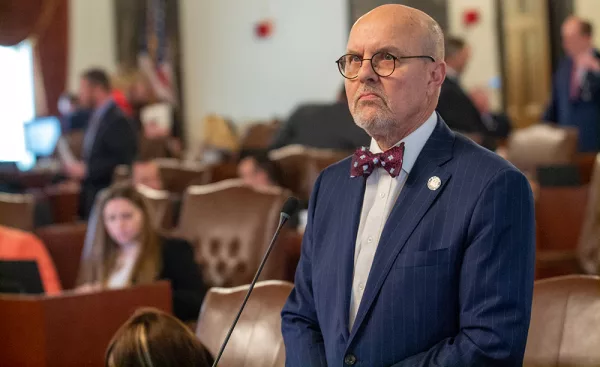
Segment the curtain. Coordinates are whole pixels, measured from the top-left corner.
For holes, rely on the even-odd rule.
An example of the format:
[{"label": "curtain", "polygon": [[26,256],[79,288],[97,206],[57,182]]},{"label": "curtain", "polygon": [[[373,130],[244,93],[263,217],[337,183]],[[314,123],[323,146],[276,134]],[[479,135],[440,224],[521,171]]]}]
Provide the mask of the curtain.
[{"label": "curtain", "polygon": [[27,39],[31,40],[33,48],[34,60],[34,72],[35,88],[40,97],[36,97],[37,115],[57,114],[57,102],[60,95],[65,90],[67,69],[68,35],[68,0],[15,0],[11,1],[0,1],[0,46],[14,46]]}]

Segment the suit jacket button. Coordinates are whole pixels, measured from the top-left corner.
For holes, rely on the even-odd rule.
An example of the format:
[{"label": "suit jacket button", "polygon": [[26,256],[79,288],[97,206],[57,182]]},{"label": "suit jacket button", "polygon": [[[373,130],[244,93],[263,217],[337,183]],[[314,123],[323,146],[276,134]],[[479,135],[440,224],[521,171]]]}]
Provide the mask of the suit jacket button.
[{"label": "suit jacket button", "polygon": [[357,361],[355,356],[352,354],[347,354],[344,359],[344,361],[345,365],[350,366],[355,365],[356,361]]}]

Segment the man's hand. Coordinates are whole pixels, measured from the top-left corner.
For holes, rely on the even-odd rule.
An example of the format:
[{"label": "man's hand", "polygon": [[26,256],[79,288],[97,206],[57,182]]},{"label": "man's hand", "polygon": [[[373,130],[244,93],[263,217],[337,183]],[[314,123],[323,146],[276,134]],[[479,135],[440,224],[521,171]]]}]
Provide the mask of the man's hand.
[{"label": "man's hand", "polygon": [[488,114],[490,111],[490,104],[488,95],[484,88],[474,88],[470,93],[470,97],[473,103],[480,113],[481,114]]},{"label": "man's hand", "polygon": [[80,161],[76,161],[78,162],[69,163],[64,166],[65,173],[69,178],[73,179],[80,180],[84,179],[87,173],[87,169],[86,165],[82,162]]},{"label": "man's hand", "polygon": [[600,63],[596,57],[592,54],[588,53],[585,53],[585,54],[579,57],[576,61],[577,66],[593,72],[600,72]]}]

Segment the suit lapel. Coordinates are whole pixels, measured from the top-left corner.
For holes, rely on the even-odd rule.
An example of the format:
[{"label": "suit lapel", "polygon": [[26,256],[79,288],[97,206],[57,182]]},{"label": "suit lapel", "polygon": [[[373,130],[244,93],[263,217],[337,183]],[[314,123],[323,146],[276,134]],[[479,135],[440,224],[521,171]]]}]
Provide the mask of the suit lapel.
[{"label": "suit lapel", "polygon": [[[351,342],[380,290],[397,256],[405,245],[409,237],[437,197],[443,192],[451,174],[441,166],[451,159],[454,140],[454,135],[438,115],[438,123],[417,159],[384,227],[376,252],[368,279],[366,287],[349,340]],[[428,180],[435,175],[442,181],[440,187],[434,191],[428,188]]]},{"label": "suit lapel", "polygon": [[[337,289],[338,295],[338,304],[340,308],[336,314],[340,316],[339,324],[344,340],[348,339],[349,308],[352,284],[356,238],[361,216],[366,180],[361,178],[350,178],[350,164],[348,164],[347,175],[344,179],[348,181],[347,185],[342,185],[347,188],[341,197],[344,201],[343,210],[340,214],[341,231],[339,241],[340,251],[336,253],[341,257],[334,260],[333,264],[337,263],[338,269],[338,285]],[[352,225],[344,225],[344,223],[349,223]]]}]

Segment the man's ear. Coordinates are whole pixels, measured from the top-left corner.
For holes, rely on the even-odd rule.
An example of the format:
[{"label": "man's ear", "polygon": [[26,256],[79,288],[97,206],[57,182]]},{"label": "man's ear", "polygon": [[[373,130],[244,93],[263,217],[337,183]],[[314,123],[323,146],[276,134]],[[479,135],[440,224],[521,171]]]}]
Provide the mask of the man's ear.
[{"label": "man's ear", "polygon": [[431,69],[430,73],[430,83],[433,83],[434,86],[439,87],[441,86],[446,76],[446,63],[442,61],[443,62],[438,62],[434,63],[437,64]]}]

